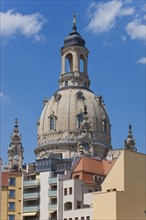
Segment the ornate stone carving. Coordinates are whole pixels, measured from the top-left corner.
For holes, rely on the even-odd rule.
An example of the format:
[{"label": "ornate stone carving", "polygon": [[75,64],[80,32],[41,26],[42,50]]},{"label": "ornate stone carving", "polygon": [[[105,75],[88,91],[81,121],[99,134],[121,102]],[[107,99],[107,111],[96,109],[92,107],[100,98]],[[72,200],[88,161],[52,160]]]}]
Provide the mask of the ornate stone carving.
[{"label": "ornate stone carving", "polygon": [[135,146],[136,143],[134,137],[133,139],[132,129],[132,125],[129,125],[129,129],[127,138],[124,142],[124,147],[129,150],[137,151],[136,147]]}]

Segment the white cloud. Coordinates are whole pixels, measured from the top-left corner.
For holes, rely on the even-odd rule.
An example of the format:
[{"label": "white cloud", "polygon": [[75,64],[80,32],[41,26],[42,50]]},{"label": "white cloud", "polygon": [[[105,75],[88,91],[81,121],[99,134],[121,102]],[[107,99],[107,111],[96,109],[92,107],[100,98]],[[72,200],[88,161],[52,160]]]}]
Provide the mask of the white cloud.
[{"label": "white cloud", "polygon": [[142,64],[146,64],[146,57],[144,57],[140,59],[137,61],[137,63]]},{"label": "white cloud", "polygon": [[25,36],[26,37],[31,37],[35,39],[36,40],[40,40],[40,32],[42,29],[42,27],[46,20],[45,19],[41,14],[37,13],[33,14],[23,15],[19,13],[14,10],[10,10],[6,12],[0,12],[1,22],[1,26],[0,30],[2,38],[9,38],[17,34],[21,34]]},{"label": "white cloud", "polygon": [[134,19],[134,20],[128,23],[126,27],[126,31],[127,33],[131,38],[131,39],[135,40],[133,39],[145,40],[146,38],[146,25],[142,24],[142,21],[139,19]]},{"label": "white cloud", "polygon": [[121,1],[113,0],[103,3],[99,3],[92,2],[88,10],[88,16],[90,20],[89,25],[88,23],[87,29],[92,31],[94,33],[99,33],[106,32],[110,30],[114,27],[116,20],[117,17],[126,16],[132,15],[134,12],[134,7],[127,7],[123,6],[126,5]]},{"label": "white cloud", "polygon": [[2,92],[0,92],[0,101],[5,101],[9,100],[7,96]]}]

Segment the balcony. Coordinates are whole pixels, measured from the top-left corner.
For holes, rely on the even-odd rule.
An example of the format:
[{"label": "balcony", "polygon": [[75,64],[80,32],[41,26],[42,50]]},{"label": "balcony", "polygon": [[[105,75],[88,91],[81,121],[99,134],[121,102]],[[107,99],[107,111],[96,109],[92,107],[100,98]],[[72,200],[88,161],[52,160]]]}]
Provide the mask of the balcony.
[{"label": "balcony", "polygon": [[24,193],[23,196],[23,200],[29,200],[34,199],[32,200],[36,199],[35,200],[39,199],[39,193],[37,192],[33,192],[35,193]]},{"label": "balcony", "polygon": [[48,183],[51,184],[57,184],[57,178],[48,178]]},{"label": "balcony", "polygon": [[25,182],[23,183],[24,187],[38,187],[40,185],[40,181],[38,179],[36,180],[23,181]]},{"label": "balcony", "polygon": [[48,204],[48,209],[52,211],[57,211],[57,203],[55,204]]},{"label": "balcony", "polygon": [[29,206],[27,207],[23,207],[23,212],[39,212],[39,206]]},{"label": "balcony", "polygon": [[48,192],[48,196],[53,197],[57,197],[57,190],[49,190]]}]

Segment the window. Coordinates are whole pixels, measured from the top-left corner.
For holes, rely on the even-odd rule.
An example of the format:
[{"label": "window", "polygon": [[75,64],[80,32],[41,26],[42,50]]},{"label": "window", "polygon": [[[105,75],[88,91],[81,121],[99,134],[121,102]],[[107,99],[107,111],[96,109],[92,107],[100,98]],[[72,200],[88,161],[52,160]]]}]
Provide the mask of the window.
[{"label": "window", "polygon": [[82,54],[80,57],[80,62],[79,60],[80,66],[80,72],[84,72],[85,70],[85,63],[84,56]]},{"label": "window", "polygon": [[64,195],[67,195],[67,188],[64,188]]},{"label": "window", "polygon": [[83,100],[84,98],[83,94],[80,90],[76,95],[77,100]]},{"label": "window", "polygon": [[9,201],[8,206],[9,211],[15,211],[15,203],[14,202],[10,202]]},{"label": "window", "polygon": [[69,220],[72,220],[72,218],[69,218]]},{"label": "window", "polygon": [[79,175],[74,175],[74,179],[79,179]]},{"label": "window", "polygon": [[65,211],[68,210],[72,210],[72,203],[70,202],[66,202],[64,205],[64,209]]},{"label": "window", "polygon": [[15,190],[9,190],[9,198],[15,198]]},{"label": "window", "polygon": [[81,220],[84,220],[84,217],[81,217]]},{"label": "window", "polygon": [[14,220],[15,219],[15,215],[8,215],[8,220]]},{"label": "window", "polygon": [[75,220],[78,220],[78,217],[75,217]]},{"label": "window", "polygon": [[69,195],[73,194],[72,193],[72,187],[70,187],[69,190]]},{"label": "window", "polygon": [[54,117],[51,117],[50,120],[50,130],[54,130],[55,128],[55,121]]},{"label": "window", "polygon": [[77,127],[80,128],[81,124],[83,121],[83,115],[81,114],[80,113],[77,117]]},{"label": "window", "polygon": [[80,209],[81,207],[81,201],[77,201],[77,209]]},{"label": "window", "polygon": [[67,54],[67,56],[65,58],[65,71],[66,73],[74,71],[73,70],[73,57],[71,53]]},{"label": "window", "polygon": [[103,115],[103,132],[106,133],[107,131],[107,120],[105,115]]},{"label": "window", "polygon": [[12,178],[9,178],[9,185],[11,186],[15,186],[16,182],[16,179],[14,177],[10,177]]},{"label": "window", "polygon": [[88,216],[87,215],[86,220],[90,220],[90,216]]},{"label": "window", "polygon": [[65,81],[65,87],[69,86],[68,85],[68,81]]}]

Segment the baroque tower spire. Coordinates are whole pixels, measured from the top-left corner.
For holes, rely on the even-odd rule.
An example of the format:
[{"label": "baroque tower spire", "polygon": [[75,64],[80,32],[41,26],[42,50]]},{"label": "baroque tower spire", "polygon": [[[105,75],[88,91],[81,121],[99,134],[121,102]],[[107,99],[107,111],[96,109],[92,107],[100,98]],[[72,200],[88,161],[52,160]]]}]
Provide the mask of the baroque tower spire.
[{"label": "baroque tower spire", "polygon": [[10,170],[13,171],[21,171],[22,169],[23,154],[24,148],[22,146],[21,138],[21,134],[19,133],[18,124],[18,119],[15,119],[15,121],[13,133],[11,136],[11,140],[8,150],[9,167]]},{"label": "baroque tower spire", "polygon": [[133,139],[132,129],[132,125],[129,125],[129,129],[127,138],[124,142],[124,145],[125,149],[136,151],[137,151],[136,147],[135,146],[136,143],[134,137]]}]

